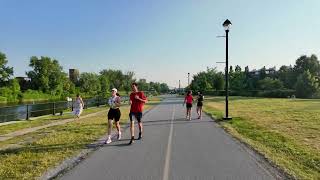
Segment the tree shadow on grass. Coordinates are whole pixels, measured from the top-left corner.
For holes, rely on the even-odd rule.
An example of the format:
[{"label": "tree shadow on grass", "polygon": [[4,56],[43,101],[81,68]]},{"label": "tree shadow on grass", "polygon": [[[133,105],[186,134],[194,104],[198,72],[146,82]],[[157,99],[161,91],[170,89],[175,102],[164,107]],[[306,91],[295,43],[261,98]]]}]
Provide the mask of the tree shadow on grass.
[{"label": "tree shadow on grass", "polygon": [[37,153],[48,152],[62,151],[65,149],[79,150],[87,148],[94,148],[98,147],[93,145],[91,146],[90,146],[91,144],[88,145],[87,143],[73,144],[69,144],[65,143],[67,144],[62,144],[44,145],[29,145],[17,148],[12,148],[1,150],[0,151],[0,155],[4,155],[17,154],[25,152]]}]

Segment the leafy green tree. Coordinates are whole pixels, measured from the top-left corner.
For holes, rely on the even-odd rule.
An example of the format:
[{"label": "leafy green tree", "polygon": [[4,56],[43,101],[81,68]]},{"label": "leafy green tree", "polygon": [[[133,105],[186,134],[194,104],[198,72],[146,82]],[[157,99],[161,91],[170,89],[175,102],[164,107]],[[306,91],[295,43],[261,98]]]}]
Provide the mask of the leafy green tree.
[{"label": "leafy green tree", "polygon": [[32,89],[36,90],[40,90],[46,93],[56,94],[56,92],[61,93],[63,85],[63,84],[66,79],[67,74],[64,72],[62,66],[60,66],[58,61],[49,57],[45,57],[43,56],[40,58],[34,56],[30,58],[30,62],[29,66],[34,69],[26,73],[29,78],[31,78],[31,83]]},{"label": "leafy green tree", "polygon": [[219,72],[215,74],[213,82],[213,86],[215,90],[223,90],[225,85],[225,78],[222,72]]},{"label": "leafy green tree", "polygon": [[169,90],[169,86],[165,83],[161,83],[160,86],[160,92],[163,93],[168,93],[170,89]]},{"label": "leafy green tree", "polygon": [[130,71],[129,71],[125,73],[123,77],[123,88],[127,94],[130,92],[131,88],[132,81],[133,82],[135,81],[134,76],[135,75],[134,72]]},{"label": "leafy green tree", "polygon": [[234,73],[233,66],[230,66],[229,71],[230,74]]},{"label": "leafy green tree", "polygon": [[278,90],[283,89],[283,83],[278,79],[273,79],[269,77],[264,78],[266,79],[260,80],[258,82],[258,86],[260,90]]},{"label": "leafy green tree", "polygon": [[[236,68],[237,70],[231,75],[230,76],[230,88],[231,90],[240,91],[244,90],[246,86],[245,87],[245,83],[246,77],[244,72],[238,71],[240,70]],[[240,69],[241,71],[241,68]]]},{"label": "leafy green tree", "polygon": [[100,82],[99,77],[97,74],[93,73],[88,73],[84,72],[86,73],[81,73],[79,81],[80,88],[81,92],[82,92],[88,95],[97,95],[100,91],[101,93],[101,86]]},{"label": "leafy green tree", "polygon": [[143,91],[147,91],[150,90],[150,84],[147,83],[146,79],[139,79],[139,81],[137,82],[139,89],[139,90]]},{"label": "leafy green tree", "polygon": [[13,74],[13,68],[8,66],[7,65],[8,61],[5,54],[1,52],[0,53],[0,86],[3,85],[4,85],[4,83],[8,81]]},{"label": "leafy green tree", "polygon": [[264,65],[264,67],[260,69],[259,78],[260,80],[265,79],[267,75],[266,72],[266,68]]},{"label": "leafy green tree", "polygon": [[191,83],[191,89],[195,91],[204,91],[212,89],[211,85],[210,84],[208,79],[207,78],[207,73],[205,72],[201,72],[193,76],[193,79]]},{"label": "leafy green tree", "polygon": [[296,63],[294,67],[294,71],[299,75],[305,72],[305,71],[309,71],[311,75],[316,76],[320,75],[320,66],[319,61],[316,55],[315,56],[314,54],[309,57],[305,55],[304,55],[300,57],[296,60]]},{"label": "leafy green tree", "polygon": [[238,64],[235,68],[235,72],[241,72],[241,68]]},{"label": "leafy green tree", "polygon": [[277,71],[277,75],[280,81],[281,80],[283,83],[285,88],[290,89],[294,89],[295,84],[297,80],[297,78],[296,74],[291,66],[281,66],[279,70]]},{"label": "leafy green tree", "polygon": [[319,92],[319,84],[316,78],[307,70],[308,71],[306,71],[298,76],[297,82],[295,86],[296,92],[297,97],[302,98],[309,98],[313,96],[318,90]]},{"label": "leafy green tree", "polygon": [[76,89],[75,84],[69,79],[67,77],[63,84],[63,96],[66,96],[64,97],[76,94]]},{"label": "leafy green tree", "polygon": [[9,79],[8,85],[5,87],[0,88],[0,96],[6,97],[9,102],[14,102],[18,101],[21,97],[20,87],[19,83],[17,79],[11,79],[10,81]]},{"label": "leafy green tree", "polygon": [[105,76],[101,75],[100,74],[99,79],[101,85],[101,89],[100,93],[99,93],[101,97],[107,97],[105,96],[109,93],[107,92],[110,92],[110,84],[109,79]]},{"label": "leafy green tree", "polygon": [[121,70],[103,69],[105,70],[100,71],[100,75],[103,76],[105,76],[109,81],[110,85],[110,89],[113,88],[122,89],[124,78],[124,76]]}]

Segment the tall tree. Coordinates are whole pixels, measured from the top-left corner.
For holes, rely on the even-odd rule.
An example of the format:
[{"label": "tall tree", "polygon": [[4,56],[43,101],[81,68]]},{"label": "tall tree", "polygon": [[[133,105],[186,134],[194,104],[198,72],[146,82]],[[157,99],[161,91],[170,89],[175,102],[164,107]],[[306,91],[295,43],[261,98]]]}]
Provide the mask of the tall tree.
[{"label": "tall tree", "polygon": [[131,90],[131,86],[132,82],[134,82],[135,81],[134,76],[134,72],[130,71],[129,71],[125,73],[123,77],[123,88],[127,94],[129,94],[127,93]]},{"label": "tall tree", "polygon": [[168,93],[170,89],[169,90],[169,86],[165,83],[161,83],[160,86],[160,92],[163,93]]},{"label": "tall tree", "polygon": [[305,71],[309,71],[311,75],[315,76],[319,76],[320,74],[320,66],[319,61],[316,55],[315,56],[314,54],[309,57],[305,55],[299,57],[296,61],[296,63],[294,67],[294,70],[298,75],[304,73]]},{"label": "tall tree", "polygon": [[259,74],[259,79],[261,80],[266,78],[266,68],[264,65],[264,67],[260,69]]},{"label": "tall tree", "polygon": [[241,68],[238,64],[235,68],[235,72],[241,72]]},{"label": "tall tree", "polygon": [[100,71],[100,75],[103,76],[105,76],[109,81],[111,87],[109,88],[114,88],[121,89],[123,84],[124,76],[121,70],[103,69],[105,70]]},{"label": "tall tree", "polygon": [[283,88],[283,83],[278,79],[273,79],[269,77],[264,78],[266,79],[260,80],[259,79],[258,83],[259,90],[279,90]]},{"label": "tall tree", "polygon": [[8,81],[13,74],[13,68],[8,66],[7,65],[8,61],[5,54],[1,52],[0,53],[0,86],[4,85],[4,83]]},{"label": "tall tree", "polygon": [[30,62],[29,66],[34,69],[26,73],[29,78],[31,78],[31,84],[33,89],[36,90],[42,90],[43,92],[50,93],[54,93],[59,89],[60,92],[66,79],[67,74],[64,72],[62,66],[60,66],[58,61],[49,57],[41,56],[41,58],[39,58],[35,56],[34,56],[30,58]]},{"label": "tall tree", "polygon": [[99,93],[101,97],[105,97],[108,93],[109,91],[110,93],[110,84],[109,80],[106,76],[100,75],[99,78],[100,83],[101,87],[100,93]]},{"label": "tall tree", "polygon": [[292,67],[293,66],[281,66],[277,73],[278,78],[283,82],[285,88],[290,89],[294,89],[294,86],[297,80],[296,72],[295,74],[294,71]]},{"label": "tall tree", "polygon": [[307,70],[298,76],[297,82],[295,87],[296,89],[297,97],[304,98],[309,98],[313,96],[318,90],[319,92],[319,84],[315,77]]},{"label": "tall tree", "polygon": [[87,94],[88,95],[97,95],[100,91],[101,93],[101,85],[99,80],[99,76],[97,74],[93,73],[88,73],[84,72],[86,73],[81,73],[79,81],[80,88],[81,92],[83,92]]}]

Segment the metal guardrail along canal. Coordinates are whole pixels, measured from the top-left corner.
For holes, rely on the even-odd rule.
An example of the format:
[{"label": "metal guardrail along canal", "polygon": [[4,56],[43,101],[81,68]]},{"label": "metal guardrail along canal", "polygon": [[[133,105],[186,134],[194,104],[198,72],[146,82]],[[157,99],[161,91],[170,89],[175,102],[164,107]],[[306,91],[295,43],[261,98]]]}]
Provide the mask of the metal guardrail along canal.
[{"label": "metal guardrail along canal", "polygon": [[[29,104],[13,106],[3,107],[0,108],[0,123],[18,120],[27,120],[31,117],[36,117],[46,115],[51,115],[49,114],[55,115],[58,113],[62,114],[63,112],[68,111],[73,111],[73,107],[74,103],[73,101],[60,101],[56,102],[41,103],[33,104]],[[84,109],[92,107],[98,107],[102,105],[106,105],[108,100],[109,99],[94,98],[90,98],[92,99],[83,99],[84,103],[85,104]],[[121,97],[122,102],[124,102],[128,101],[128,97]]]}]

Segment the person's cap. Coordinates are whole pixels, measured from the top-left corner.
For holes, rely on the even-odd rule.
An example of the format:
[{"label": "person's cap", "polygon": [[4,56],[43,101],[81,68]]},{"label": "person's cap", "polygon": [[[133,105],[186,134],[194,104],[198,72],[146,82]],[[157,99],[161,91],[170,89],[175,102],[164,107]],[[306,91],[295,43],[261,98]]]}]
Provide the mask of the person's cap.
[{"label": "person's cap", "polygon": [[117,90],[118,89],[114,88],[111,90],[117,92]]}]

